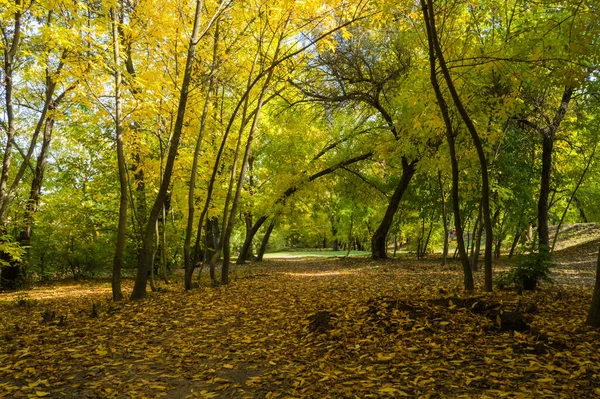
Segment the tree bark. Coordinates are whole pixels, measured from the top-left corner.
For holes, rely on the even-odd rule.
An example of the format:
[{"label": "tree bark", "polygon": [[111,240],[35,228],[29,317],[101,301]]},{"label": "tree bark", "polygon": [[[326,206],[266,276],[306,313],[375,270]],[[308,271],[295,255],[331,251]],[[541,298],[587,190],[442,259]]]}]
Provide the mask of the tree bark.
[{"label": "tree bark", "polygon": [[415,173],[416,160],[409,163],[405,157],[402,157],[402,168],[403,172],[400,181],[389,202],[384,217],[379,226],[373,235],[371,241],[372,245],[371,250],[372,259],[387,259],[386,246],[386,238],[393,221],[394,216],[397,210],[402,197],[406,190],[410,181]]},{"label": "tree bark", "polygon": [[476,239],[472,261],[472,266],[474,271],[478,271],[478,264],[480,252],[481,243],[482,239],[482,235],[485,227],[480,218],[479,223],[479,225],[477,230]]},{"label": "tree bark", "polygon": [[275,220],[273,220],[269,225],[261,243],[261,244],[256,260],[258,262],[262,262],[264,255],[265,254],[270,236],[275,226]]}]

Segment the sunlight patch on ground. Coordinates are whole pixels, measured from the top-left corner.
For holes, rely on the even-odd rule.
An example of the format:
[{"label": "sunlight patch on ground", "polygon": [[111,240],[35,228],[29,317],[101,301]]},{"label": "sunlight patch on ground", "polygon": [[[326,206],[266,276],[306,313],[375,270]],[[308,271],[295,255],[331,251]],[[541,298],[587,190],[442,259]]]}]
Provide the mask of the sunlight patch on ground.
[{"label": "sunlight patch on ground", "polygon": [[20,291],[0,294],[0,302],[13,302],[20,299],[35,300],[46,300],[83,297],[90,295],[96,295],[111,294],[111,288],[110,284],[106,284],[93,286],[85,286],[75,284],[71,285],[51,286],[36,288],[25,291]]},{"label": "sunlight patch on ground", "polygon": [[[292,252],[278,252],[265,254],[264,257],[266,259],[294,259],[317,258],[324,258],[341,257],[345,257],[347,253],[346,251],[297,251]],[[352,251],[347,255],[350,257],[360,257],[369,256],[371,252],[365,251]]]},{"label": "sunlight patch on ground", "polygon": [[281,274],[293,277],[298,277],[302,278],[311,277],[322,277],[339,276],[346,275],[357,274],[357,271],[353,270],[341,270],[339,271],[334,271],[312,272],[285,272]]}]

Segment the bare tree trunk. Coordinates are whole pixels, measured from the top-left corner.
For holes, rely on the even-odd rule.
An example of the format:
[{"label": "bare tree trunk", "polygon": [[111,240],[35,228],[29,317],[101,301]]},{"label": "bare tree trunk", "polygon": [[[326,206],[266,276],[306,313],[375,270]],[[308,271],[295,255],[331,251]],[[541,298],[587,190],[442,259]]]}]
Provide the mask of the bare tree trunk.
[{"label": "bare tree trunk", "polygon": [[155,266],[156,256],[159,250],[160,246],[160,240],[159,223],[158,219],[155,224],[155,242],[154,251],[152,255],[152,259],[150,267],[149,283],[151,288],[151,291],[156,292],[155,279]]},{"label": "bare tree trunk", "polygon": [[422,256],[420,257],[424,258],[426,256],[427,250],[432,232],[434,224],[433,221],[433,217],[432,220],[430,223],[429,230],[425,241],[422,250]]},{"label": "bare tree trunk", "polygon": [[405,157],[402,157],[402,166],[403,172],[399,183],[389,202],[384,216],[379,226],[373,235],[371,241],[372,245],[371,250],[371,255],[373,259],[383,259],[387,258],[386,238],[393,221],[394,216],[397,210],[402,197],[406,190],[410,181],[414,174],[417,161],[415,160],[409,163]]},{"label": "bare tree trunk", "polygon": [[275,220],[273,220],[269,225],[261,243],[261,245],[256,259],[257,263],[262,261],[267,248],[268,242],[271,234],[275,226]]},{"label": "bare tree trunk", "polygon": [[483,225],[481,218],[481,214],[478,220],[479,225],[477,229],[476,236],[474,236],[475,242],[474,248],[475,248],[472,259],[472,267],[474,271],[478,271],[478,264],[480,252],[481,243],[482,239],[482,235],[484,231],[484,223]]},{"label": "bare tree trunk", "polygon": [[514,253],[515,250],[521,235],[522,235],[523,231],[523,229],[519,226],[516,231],[515,236],[512,243],[510,251],[508,257],[509,259],[513,257]]},{"label": "bare tree trunk", "polygon": [[267,216],[261,216],[251,227],[250,229],[246,231],[246,237],[236,263],[239,264],[243,264],[247,259],[250,252],[250,247],[251,249],[253,239],[257,232],[267,219]]},{"label": "bare tree trunk", "polygon": [[[239,176],[237,181],[236,192],[234,196],[228,223],[223,235],[223,243],[222,284],[228,284],[228,279],[230,254],[230,240],[233,230],[235,222],[235,217],[240,199],[244,179],[250,156],[254,136],[257,129],[260,113],[265,101],[265,96],[270,86],[274,72],[273,63],[267,74],[259,96],[250,130],[248,134],[244,155]],[[279,56],[280,50],[285,37],[287,27],[290,20],[291,14],[286,21],[285,21],[274,52],[273,60],[277,60]],[[262,49],[262,42],[263,38],[261,36],[258,48],[257,57]],[[249,75],[252,76],[252,71]]]}]

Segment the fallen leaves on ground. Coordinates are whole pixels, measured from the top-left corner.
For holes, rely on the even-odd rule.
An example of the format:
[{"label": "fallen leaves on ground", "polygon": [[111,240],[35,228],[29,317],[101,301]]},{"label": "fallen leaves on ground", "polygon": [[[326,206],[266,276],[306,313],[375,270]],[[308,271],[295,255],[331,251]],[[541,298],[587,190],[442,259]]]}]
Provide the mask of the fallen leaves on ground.
[{"label": "fallen leaves on ground", "polygon": [[[540,291],[518,296],[509,291],[467,294],[460,289],[460,274],[456,263],[442,268],[437,262],[346,260],[266,261],[263,271],[219,288],[203,288],[184,293],[173,284],[168,292],[155,293],[144,301],[111,303],[108,284],[61,286],[29,291],[26,298],[17,293],[0,295],[0,396],[15,398],[57,397],[102,398],[216,398],[225,397],[248,398],[497,398],[582,398],[600,395],[600,333],[583,326],[592,287],[544,286]],[[505,324],[514,319],[515,326]]]}]

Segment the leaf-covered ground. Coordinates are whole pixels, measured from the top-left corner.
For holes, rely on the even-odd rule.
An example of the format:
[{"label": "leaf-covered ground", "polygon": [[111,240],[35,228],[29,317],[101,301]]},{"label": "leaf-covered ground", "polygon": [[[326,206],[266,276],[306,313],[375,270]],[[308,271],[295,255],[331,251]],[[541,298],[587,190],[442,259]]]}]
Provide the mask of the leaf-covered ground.
[{"label": "leaf-covered ground", "polygon": [[441,267],[438,261],[397,260],[377,263],[361,259],[271,260],[223,288],[201,288],[185,294],[177,285],[169,285],[169,292],[153,293],[145,301],[111,304],[109,283],[64,284],[0,296],[0,397],[141,398],[146,397],[325,398],[479,398],[483,397],[544,398],[588,398],[600,395],[600,333],[583,326],[591,294],[591,286],[557,284],[519,297],[512,291],[466,294],[461,291],[458,264]]}]

